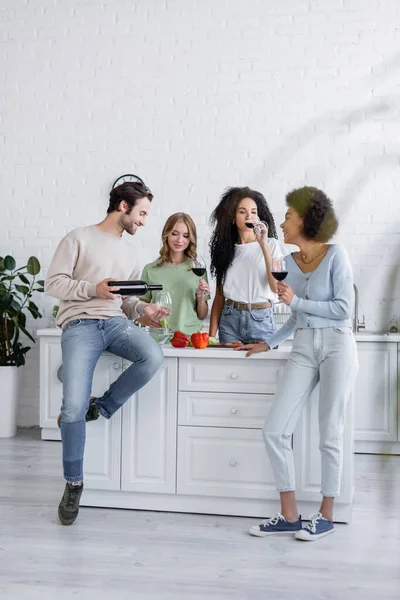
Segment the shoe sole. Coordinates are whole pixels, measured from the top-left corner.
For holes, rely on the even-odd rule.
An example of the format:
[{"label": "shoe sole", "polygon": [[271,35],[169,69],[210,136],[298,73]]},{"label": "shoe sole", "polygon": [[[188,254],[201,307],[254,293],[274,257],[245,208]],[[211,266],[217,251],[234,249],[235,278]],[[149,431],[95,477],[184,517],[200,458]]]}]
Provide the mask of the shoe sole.
[{"label": "shoe sole", "polygon": [[263,538],[261,537],[266,537],[274,535],[292,535],[298,532],[296,531],[284,531],[266,532],[258,531],[250,529],[249,529],[248,533],[253,536]]},{"label": "shoe sole", "polygon": [[332,533],[334,533],[335,529],[331,529],[327,531],[317,535],[307,534],[305,534],[305,537],[300,537],[301,532],[295,533],[295,539],[300,541],[311,542],[316,541],[323,537]]},{"label": "shoe sole", "polygon": [[58,519],[61,525],[62,524],[64,526],[70,526],[74,524],[78,516],[77,514],[76,518],[73,521],[69,522],[64,522],[61,517],[60,515],[60,511],[58,509],[57,513]]}]

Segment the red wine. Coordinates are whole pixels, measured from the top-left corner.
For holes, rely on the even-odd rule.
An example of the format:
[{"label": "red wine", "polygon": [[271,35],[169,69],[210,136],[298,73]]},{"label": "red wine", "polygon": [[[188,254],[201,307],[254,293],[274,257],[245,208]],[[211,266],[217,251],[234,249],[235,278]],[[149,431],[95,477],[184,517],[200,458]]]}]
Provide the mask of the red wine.
[{"label": "red wine", "polygon": [[192,268],[192,271],[196,276],[201,277],[206,273],[206,269],[201,267],[196,267]]},{"label": "red wine", "polygon": [[283,281],[286,277],[288,273],[287,271],[272,271],[271,273],[274,278],[278,281]]},{"label": "red wine", "polygon": [[158,291],[163,290],[163,285],[158,285],[148,284],[144,281],[140,280],[135,280],[131,281],[109,281],[107,286],[114,287],[119,287],[119,290],[111,291],[111,293],[115,294],[119,294],[123,296],[143,296],[149,291]]},{"label": "red wine", "polygon": [[254,223],[252,222],[247,222],[245,223],[246,227],[247,227],[251,229],[254,229]]}]

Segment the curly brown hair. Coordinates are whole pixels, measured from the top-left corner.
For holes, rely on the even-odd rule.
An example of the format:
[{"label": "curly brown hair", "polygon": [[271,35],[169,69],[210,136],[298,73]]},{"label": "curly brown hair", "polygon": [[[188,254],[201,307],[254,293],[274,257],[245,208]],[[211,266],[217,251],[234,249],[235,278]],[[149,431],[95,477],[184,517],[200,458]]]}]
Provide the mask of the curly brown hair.
[{"label": "curly brown hair", "polygon": [[170,262],[170,249],[168,243],[168,237],[178,222],[182,222],[186,225],[188,229],[190,242],[187,248],[185,249],[184,254],[188,260],[192,260],[196,258],[197,254],[197,233],[195,224],[192,218],[187,213],[179,212],[169,216],[163,228],[161,237],[162,239],[162,246],[160,250],[160,256],[156,267],[160,267],[169,262]]},{"label": "curly brown hair", "polygon": [[260,220],[266,222],[268,226],[268,238],[277,238],[276,229],[274,219],[265,198],[261,193],[246,186],[247,187],[233,187],[227,188],[221,197],[220,202],[214,210],[211,216],[210,221],[214,227],[209,245],[211,257],[211,273],[216,279],[217,285],[219,288],[223,285],[228,270],[233,260],[235,253],[235,245],[238,241],[239,237],[238,230],[235,221],[235,217],[238,206],[243,199],[250,198],[256,203],[257,207],[258,216]]},{"label": "curly brown hair", "polygon": [[338,220],[335,213],[332,202],[323,191],[314,187],[305,186],[294,190],[287,194],[286,199],[287,206],[293,208],[303,220],[303,234],[307,239],[316,241],[322,243],[328,242],[336,232],[338,227]]}]

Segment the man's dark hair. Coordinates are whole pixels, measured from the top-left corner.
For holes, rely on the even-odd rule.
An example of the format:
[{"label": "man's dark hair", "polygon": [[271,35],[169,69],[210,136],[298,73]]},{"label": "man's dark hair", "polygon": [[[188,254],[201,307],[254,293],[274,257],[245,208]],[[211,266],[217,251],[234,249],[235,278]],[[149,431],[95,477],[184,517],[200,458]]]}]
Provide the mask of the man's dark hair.
[{"label": "man's dark hair", "polygon": [[107,214],[118,211],[121,201],[125,201],[129,208],[126,214],[130,214],[133,208],[139,199],[145,197],[152,201],[153,195],[149,189],[143,184],[139,182],[125,182],[112,189],[110,193],[109,206],[107,210]]},{"label": "man's dark hair", "polygon": [[287,206],[293,208],[303,220],[303,234],[308,239],[324,243],[329,241],[335,233],[338,227],[338,221],[331,201],[324,192],[314,187],[310,187],[306,186],[292,191],[286,197],[286,202]]}]

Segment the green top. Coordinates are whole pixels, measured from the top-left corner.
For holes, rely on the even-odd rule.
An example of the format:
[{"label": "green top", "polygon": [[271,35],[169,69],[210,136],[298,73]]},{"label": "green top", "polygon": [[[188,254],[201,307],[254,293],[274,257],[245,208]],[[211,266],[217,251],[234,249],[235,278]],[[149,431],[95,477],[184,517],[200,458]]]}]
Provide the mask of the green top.
[{"label": "green top", "polygon": [[[146,265],[143,270],[141,278],[149,284],[162,284],[164,290],[170,293],[172,301],[172,306],[171,315],[167,317],[170,328],[174,331],[178,330],[187,334],[191,334],[201,330],[203,326],[203,322],[199,320],[196,312],[197,298],[196,292],[200,278],[191,271],[190,262],[186,261],[180,264],[165,263],[162,267],[157,267],[159,259]],[[156,292],[147,292],[142,298],[149,302],[154,302]],[[208,281],[207,272],[202,278]],[[208,300],[209,296],[205,298]]]}]

